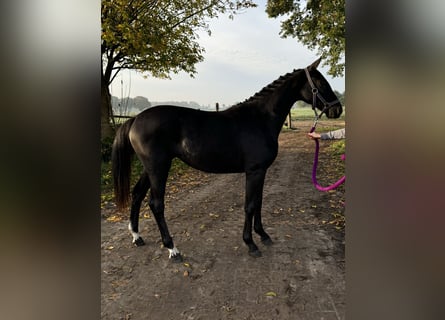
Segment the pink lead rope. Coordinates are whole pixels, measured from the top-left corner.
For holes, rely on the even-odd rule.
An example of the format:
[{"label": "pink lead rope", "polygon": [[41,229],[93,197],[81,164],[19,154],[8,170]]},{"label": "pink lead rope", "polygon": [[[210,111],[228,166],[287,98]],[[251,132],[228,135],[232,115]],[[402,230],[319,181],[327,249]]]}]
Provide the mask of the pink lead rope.
[{"label": "pink lead rope", "polygon": [[[314,132],[317,123],[319,118],[329,107],[339,102],[338,99],[334,101],[328,103],[322,96],[319,92],[312,80],[309,72],[308,68],[304,68],[305,72],[308,82],[312,89],[313,99],[312,108],[315,114],[315,119],[312,129],[311,127],[310,133]],[[319,147],[319,143],[318,139],[313,139],[315,140],[316,148],[312,173],[312,179],[315,186],[318,190],[323,191],[328,191],[336,188],[345,181],[345,175],[333,184],[326,187],[323,187],[318,184],[316,177],[316,172],[318,161]],[[324,107],[319,116],[316,109],[317,98],[323,103]],[[345,161],[345,154],[340,157]]]},{"label": "pink lead rope", "polygon": [[[312,173],[312,180],[316,188],[321,191],[329,191],[336,188],[340,185],[345,182],[345,176],[341,177],[339,180],[332,184],[326,187],[324,187],[318,184],[316,177],[316,173],[318,162],[319,147],[319,143],[318,139],[314,139],[315,141],[316,148],[315,152],[313,168]],[[310,133],[314,132],[316,124],[313,124],[315,125],[311,128]],[[342,160],[345,160],[345,156],[344,153],[341,157]]]}]

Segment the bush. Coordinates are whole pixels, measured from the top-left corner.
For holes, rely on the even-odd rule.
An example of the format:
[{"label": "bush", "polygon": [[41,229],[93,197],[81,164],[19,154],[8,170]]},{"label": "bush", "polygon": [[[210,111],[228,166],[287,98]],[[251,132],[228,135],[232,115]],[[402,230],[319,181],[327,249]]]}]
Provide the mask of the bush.
[{"label": "bush", "polygon": [[114,139],[109,137],[101,140],[101,156],[102,162],[109,162],[111,159],[112,148],[113,142]]},{"label": "bush", "polygon": [[344,139],[340,139],[342,140],[336,141],[330,146],[331,153],[332,152],[336,155],[346,154],[345,153],[346,145]]}]

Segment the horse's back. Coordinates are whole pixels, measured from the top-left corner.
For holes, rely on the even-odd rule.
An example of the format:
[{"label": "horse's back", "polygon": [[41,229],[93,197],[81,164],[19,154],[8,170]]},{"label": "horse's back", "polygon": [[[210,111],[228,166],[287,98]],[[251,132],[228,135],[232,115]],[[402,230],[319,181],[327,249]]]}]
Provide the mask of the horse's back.
[{"label": "horse's back", "polygon": [[168,105],[162,105],[150,108],[137,115],[133,124],[132,129],[133,134],[138,136],[144,140],[156,140],[162,138],[163,142],[180,142],[183,136],[205,138],[201,135],[204,133],[211,134],[215,125],[219,122],[215,116],[216,112],[207,112],[194,109]]}]

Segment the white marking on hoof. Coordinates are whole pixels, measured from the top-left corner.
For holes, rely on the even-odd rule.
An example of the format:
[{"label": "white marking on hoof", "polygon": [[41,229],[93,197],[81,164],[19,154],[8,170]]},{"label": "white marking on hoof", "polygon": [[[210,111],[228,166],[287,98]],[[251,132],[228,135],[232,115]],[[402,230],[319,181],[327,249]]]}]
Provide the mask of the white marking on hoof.
[{"label": "white marking on hoof", "polygon": [[135,242],[139,237],[140,239],[140,236],[138,232],[135,232],[132,230],[131,221],[128,226],[128,228],[132,235],[133,239],[133,243],[135,243]]},{"label": "white marking on hoof", "polygon": [[173,258],[171,257],[178,255],[180,253],[178,249],[175,247],[172,249],[167,248],[169,251],[169,258]]}]

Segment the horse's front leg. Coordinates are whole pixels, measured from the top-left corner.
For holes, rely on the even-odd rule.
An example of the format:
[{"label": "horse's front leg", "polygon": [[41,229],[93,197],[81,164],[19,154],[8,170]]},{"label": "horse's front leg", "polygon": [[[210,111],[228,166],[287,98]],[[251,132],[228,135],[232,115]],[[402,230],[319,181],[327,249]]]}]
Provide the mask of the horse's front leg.
[{"label": "horse's front leg", "polygon": [[255,232],[259,234],[263,243],[270,244],[271,242],[269,235],[264,231],[261,220],[262,195],[266,170],[261,169],[249,172],[246,173],[246,188],[245,211],[245,222],[243,232],[243,239],[249,249],[249,255],[256,257],[260,257],[261,253],[252,238],[252,221],[255,216],[255,222],[254,226]]}]

